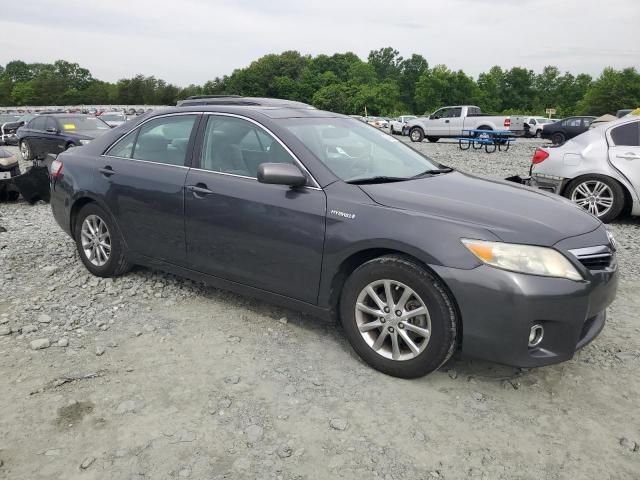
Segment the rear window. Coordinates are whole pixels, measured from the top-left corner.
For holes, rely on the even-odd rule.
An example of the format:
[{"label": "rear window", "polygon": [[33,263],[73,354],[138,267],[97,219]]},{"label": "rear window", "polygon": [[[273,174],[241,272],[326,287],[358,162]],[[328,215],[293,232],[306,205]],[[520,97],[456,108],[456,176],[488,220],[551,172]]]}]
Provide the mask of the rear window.
[{"label": "rear window", "polygon": [[640,146],[640,122],[634,122],[615,127],[611,132],[611,136],[612,140],[616,146]]}]

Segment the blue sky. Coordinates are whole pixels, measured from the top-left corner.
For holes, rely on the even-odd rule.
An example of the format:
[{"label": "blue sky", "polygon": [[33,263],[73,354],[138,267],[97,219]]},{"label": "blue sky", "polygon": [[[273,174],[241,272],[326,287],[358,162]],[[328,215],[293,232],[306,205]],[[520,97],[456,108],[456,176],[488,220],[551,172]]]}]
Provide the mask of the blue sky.
[{"label": "blue sky", "polygon": [[203,82],[243,66],[262,55],[291,49],[310,54],[353,51],[364,59],[371,49],[392,46],[406,56],[416,52],[425,56],[431,65],[443,63],[454,69],[461,68],[474,76],[496,64],[506,67],[523,66],[539,71],[549,63],[574,73],[585,72],[596,75],[606,66],[640,68],[640,0],[441,0],[406,0],[402,1],[348,0],[297,1],[289,0],[107,0],[23,0],[4,7],[0,16],[1,39],[0,65],[17,58],[30,62],[49,62],[60,59],[77,62],[91,70],[95,77],[111,81],[141,73],[155,76],[180,85]]}]

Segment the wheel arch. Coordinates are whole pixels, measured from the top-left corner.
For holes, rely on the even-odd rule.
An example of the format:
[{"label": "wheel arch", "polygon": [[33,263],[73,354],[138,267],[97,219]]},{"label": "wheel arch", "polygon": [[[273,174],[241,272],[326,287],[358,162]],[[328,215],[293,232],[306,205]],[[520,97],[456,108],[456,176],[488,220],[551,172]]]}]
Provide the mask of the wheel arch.
[{"label": "wheel arch", "polygon": [[331,281],[329,296],[330,309],[336,322],[340,324],[340,319],[338,313],[340,300],[344,284],[350,275],[360,266],[373,259],[388,255],[395,255],[400,256],[416,264],[438,279],[449,296],[452,303],[456,311],[456,316],[458,320],[458,343],[462,338],[462,333],[463,325],[461,311],[454,296],[452,291],[444,280],[422,259],[408,252],[396,247],[386,247],[381,247],[365,248],[352,253],[341,261]]}]

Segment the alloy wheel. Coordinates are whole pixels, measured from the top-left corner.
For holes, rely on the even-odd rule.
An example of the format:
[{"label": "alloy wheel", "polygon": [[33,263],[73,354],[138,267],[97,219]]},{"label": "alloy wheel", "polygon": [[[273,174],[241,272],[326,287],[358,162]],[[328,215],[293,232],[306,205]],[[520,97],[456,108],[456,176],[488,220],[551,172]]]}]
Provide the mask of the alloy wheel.
[{"label": "alloy wheel", "polygon": [[571,201],[597,217],[601,217],[610,211],[614,203],[614,197],[611,188],[602,181],[594,180],[588,180],[578,185],[571,194]]},{"label": "alloy wheel", "polygon": [[415,142],[419,141],[420,137],[420,132],[419,134],[418,130],[414,130],[410,132],[411,141],[412,140]]},{"label": "alloy wheel", "polygon": [[87,259],[94,265],[100,267],[105,265],[109,260],[111,253],[111,238],[110,233],[106,224],[99,216],[93,214],[87,216],[82,224],[81,231],[81,239],[82,249]]},{"label": "alloy wheel", "polygon": [[26,141],[22,141],[21,143],[20,141],[20,151],[22,158],[22,159],[26,161],[30,159],[30,149],[28,144]]},{"label": "alloy wheel", "polygon": [[384,357],[393,360],[402,361],[414,359],[426,349],[431,335],[431,319],[427,308],[424,302],[416,292],[403,283],[388,278],[370,283],[360,293],[355,304],[355,318],[358,329],[363,339],[375,352]]}]

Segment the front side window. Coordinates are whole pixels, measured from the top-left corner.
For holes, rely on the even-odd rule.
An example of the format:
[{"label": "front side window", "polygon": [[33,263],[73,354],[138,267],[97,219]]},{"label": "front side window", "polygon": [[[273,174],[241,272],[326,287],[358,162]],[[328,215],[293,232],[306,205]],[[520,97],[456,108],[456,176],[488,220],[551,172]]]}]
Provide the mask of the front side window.
[{"label": "front side window", "polygon": [[563,122],[563,126],[568,127],[581,127],[582,125],[582,120],[579,118],[571,118],[569,119],[568,119]]},{"label": "front side window", "polygon": [[433,119],[436,119],[447,118],[449,110],[450,109],[445,108],[437,111],[433,114]]},{"label": "front side window", "polygon": [[635,122],[631,123],[628,123],[617,127],[611,130],[611,139],[616,146],[640,146],[640,122]]},{"label": "front side window", "polygon": [[46,120],[47,117],[36,117],[28,125],[30,129],[37,130],[45,130]]},{"label": "front side window", "polygon": [[390,135],[351,119],[330,117],[332,118],[300,118],[279,120],[282,126],[295,136],[325,165],[338,177],[345,181],[355,181],[367,179],[382,178],[406,179],[423,174],[429,170],[439,170],[442,166],[422,155]]},{"label": "front side window", "polygon": [[50,131],[55,131],[59,130],[58,124],[57,124],[56,120],[52,117],[47,117],[46,119],[45,130]]},{"label": "front side window", "polygon": [[242,176],[256,178],[259,166],[263,163],[294,163],[294,159],[278,141],[267,132],[255,124],[242,118],[212,115],[208,118],[200,161],[200,167],[205,170]]}]

